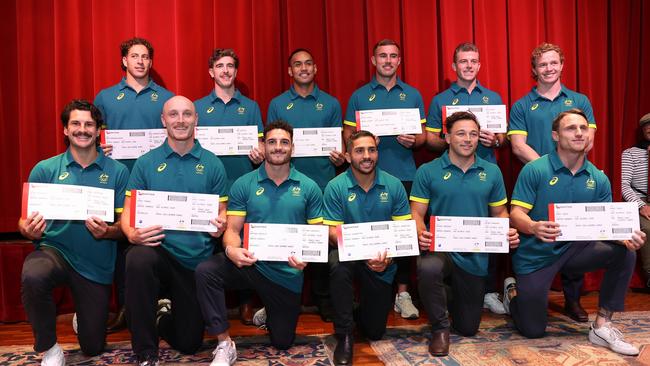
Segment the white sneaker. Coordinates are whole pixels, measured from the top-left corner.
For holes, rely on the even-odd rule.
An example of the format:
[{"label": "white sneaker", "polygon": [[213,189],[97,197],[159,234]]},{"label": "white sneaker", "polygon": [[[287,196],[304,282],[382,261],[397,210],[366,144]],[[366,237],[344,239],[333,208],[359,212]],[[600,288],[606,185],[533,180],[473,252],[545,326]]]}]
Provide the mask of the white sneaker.
[{"label": "white sneaker", "polygon": [[212,353],[214,357],[212,362],[211,362],[210,366],[229,366],[233,365],[236,361],[237,357],[237,353],[235,343],[231,340],[219,342],[216,348]]},{"label": "white sneaker", "polygon": [[492,293],[486,293],[484,296],[484,301],[483,308],[489,309],[492,313],[499,314],[504,314],[506,313],[503,302],[499,301],[498,293],[494,292]]},{"label": "white sneaker", "polygon": [[77,313],[75,312],[72,319],[72,324],[73,332],[76,334],[78,334],[78,322]]},{"label": "white sneaker", "polygon": [[594,323],[591,324],[588,338],[591,343],[601,346],[610,348],[613,351],[625,355],[634,356],[639,354],[639,349],[633,345],[625,341],[621,332],[613,326],[611,322],[607,322],[598,328],[594,328]]},{"label": "white sneaker", "polygon": [[266,322],[267,316],[265,308],[264,307],[255,312],[255,313],[253,317],[253,324],[261,328],[265,328],[266,326]]},{"label": "white sneaker", "polygon": [[167,299],[159,299],[157,305],[156,322],[156,326],[158,326],[160,319],[164,316],[171,315],[172,307],[171,300]]},{"label": "white sneaker", "polygon": [[504,280],[503,306],[505,313],[506,314],[510,314],[510,309],[509,307],[510,303],[510,299],[508,295],[509,290],[513,288],[516,288],[516,281],[514,277],[509,277]]},{"label": "white sneaker", "polygon": [[52,347],[43,354],[43,358],[40,366],[65,366],[65,359],[63,351],[59,345],[56,342]]},{"label": "white sneaker", "polygon": [[401,314],[401,317],[407,319],[417,319],[419,316],[419,310],[414,306],[409,293],[407,292],[402,292],[395,295],[394,311]]}]

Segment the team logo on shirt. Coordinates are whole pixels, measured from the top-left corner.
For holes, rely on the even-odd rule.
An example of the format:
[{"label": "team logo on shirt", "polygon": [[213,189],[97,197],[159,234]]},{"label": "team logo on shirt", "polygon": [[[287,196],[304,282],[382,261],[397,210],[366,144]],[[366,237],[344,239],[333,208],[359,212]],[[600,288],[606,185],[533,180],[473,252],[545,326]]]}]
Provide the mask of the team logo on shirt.
[{"label": "team logo on shirt", "polygon": [[292,196],[299,197],[301,193],[301,187],[297,186],[295,186],[291,188],[291,189]]},{"label": "team logo on shirt", "polygon": [[212,106],[210,106],[206,111],[206,113],[210,114],[211,113],[214,111],[214,107]]},{"label": "team logo on shirt", "polygon": [[294,104],[292,102],[290,103],[286,106],[286,110],[289,110],[293,108]]},{"label": "team logo on shirt", "polygon": [[315,105],[315,109],[318,111],[322,111],[324,107],[325,106],[321,103],[316,103]]},{"label": "team logo on shirt", "polygon": [[443,180],[448,180],[451,176],[452,175],[451,172],[448,171],[443,177]]},{"label": "team logo on shirt", "polygon": [[121,92],[117,95],[116,100],[122,100],[124,98],[125,94],[124,92]]},{"label": "team logo on shirt", "polygon": [[489,102],[489,97],[487,96],[483,96],[482,101],[484,104],[488,104]]},{"label": "team logo on shirt", "polygon": [[245,107],[241,106],[237,109],[237,113],[240,115],[243,115],[244,114],[246,110]]},{"label": "team logo on shirt", "polygon": [[356,198],[356,193],[353,192],[349,194],[348,198],[348,202],[351,202],[355,200]]},{"label": "team logo on shirt", "polygon": [[402,93],[399,94],[399,97],[400,101],[405,101],[407,96],[406,94],[402,92]]},{"label": "team logo on shirt", "polygon": [[157,101],[159,97],[157,93],[155,92],[153,92],[150,97],[152,102],[156,102]]},{"label": "team logo on shirt", "polygon": [[63,172],[63,173],[59,175],[58,179],[60,180],[64,180],[69,176],[69,172]]},{"label": "team logo on shirt", "polygon": [[376,96],[374,93],[370,95],[368,99],[369,102],[371,102],[375,100]]},{"label": "team logo on shirt", "polygon": [[573,101],[570,99],[565,99],[564,101],[564,105],[568,107],[573,105]]},{"label": "team logo on shirt", "polygon": [[265,189],[263,188],[265,187],[262,187],[258,188],[256,192],[254,193],[258,196],[262,195],[263,194]]},{"label": "team logo on shirt", "polygon": [[388,202],[388,192],[382,192],[379,194],[380,202]]},{"label": "team logo on shirt", "polygon": [[486,181],[487,177],[487,174],[484,172],[482,171],[478,173],[479,180],[482,181]]},{"label": "team logo on shirt", "polygon": [[549,181],[549,185],[552,186],[553,186],[558,182],[559,178],[556,176],[555,176]]},{"label": "team logo on shirt", "polygon": [[589,189],[595,189],[596,185],[596,183],[594,179],[590,178],[586,180],[586,188]]},{"label": "team logo on shirt", "polygon": [[196,174],[203,174],[205,168],[203,164],[199,163],[195,166],[195,170]]},{"label": "team logo on shirt", "polygon": [[99,182],[102,184],[106,184],[108,183],[109,175],[103,172],[99,177]]},{"label": "team logo on shirt", "polygon": [[457,105],[459,103],[459,99],[458,98],[454,98],[452,101],[452,105]]},{"label": "team logo on shirt", "polygon": [[534,103],[531,107],[530,110],[531,108],[531,112],[532,111],[536,110],[539,106],[539,104],[538,103]]},{"label": "team logo on shirt", "polygon": [[159,173],[163,171],[164,171],[167,166],[167,164],[163,162],[163,163],[160,164],[157,168],[157,172],[159,172]]}]

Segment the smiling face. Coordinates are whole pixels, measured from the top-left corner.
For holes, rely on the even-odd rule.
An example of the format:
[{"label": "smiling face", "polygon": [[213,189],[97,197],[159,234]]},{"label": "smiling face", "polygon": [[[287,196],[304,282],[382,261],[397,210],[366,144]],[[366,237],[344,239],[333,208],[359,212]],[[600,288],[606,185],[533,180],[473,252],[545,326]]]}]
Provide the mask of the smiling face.
[{"label": "smiling face", "polygon": [[182,96],[175,96],[168,100],[163,107],[163,112],[161,118],[164,127],[166,128],[169,139],[175,141],[186,141],[194,138],[194,131],[198,120],[198,116],[195,110],[194,104],[188,99]]},{"label": "smiling face", "polygon": [[479,53],[474,51],[459,51],[456,56],[456,61],[452,65],[452,69],[456,72],[458,80],[470,83],[476,80],[481,65],[479,59]]},{"label": "smiling face", "polygon": [[350,142],[349,151],[346,151],[346,159],[355,173],[367,175],[374,173],[378,158],[378,151],[376,139],[370,136],[361,136]]},{"label": "smiling face", "polygon": [[560,79],[563,67],[563,63],[559,53],[554,51],[543,52],[539,57],[536,58],[535,66],[532,70],[537,79],[538,83],[547,85],[551,85],[559,81]]},{"label": "smiling face", "polygon": [[147,47],[141,44],[136,44],[129,48],[127,55],[122,58],[122,62],[128,75],[136,79],[142,79],[148,77],[152,64],[152,60]]},{"label": "smiling face", "polygon": [[288,71],[289,76],[293,78],[295,84],[306,86],[313,82],[317,72],[317,67],[313,60],[312,56],[307,52],[301,51],[296,53],[291,57],[290,64]]},{"label": "smiling face", "polygon": [[396,75],[397,69],[401,62],[400,52],[398,47],[395,45],[386,45],[377,47],[371,59],[372,63],[376,68],[376,75],[386,78],[391,78]]},{"label": "smiling face", "polygon": [[454,155],[460,157],[466,158],[472,156],[477,149],[480,131],[479,127],[475,121],[467,119],[456,120],[452,127],[445,136],[446,141],[449,146],[449,155],[452,156]]},{"label": "smiling face", "polygon": [[70,111],[70,116],[68,121],[64,128],[64,134],[68,139],[71,147],[78,149],[95,149],[96,145],[96,141],[99,135],[100,129],[96,122],[92,117],[90,111],[80,110],[75,110]]},{"label": "smiling face", "polygon": [[224,56],[215,61],[211,68],[209,69],[209,73],[211,77],[214,81],[217,86],[223,89],[231,88],[234,84],[237,73],[236,63],[233,57],[229,56]]},{"label": "smiling face", "polygon": [[284,165],[290,163],[293,150],[293,145],[291,136],[289,132],[283,129],[276,128],[267,132],[264,140],[265,152],[265,159],[267,164],[274,165]]},{"label": "smiling face", "polygon": [[552,131],[552,138],[557,144],[558,152],[580,153],[584,153],[589,143],[589,128],[588,121],[582,116],[578,114],[566,114],[559,122],[556,130]]}]

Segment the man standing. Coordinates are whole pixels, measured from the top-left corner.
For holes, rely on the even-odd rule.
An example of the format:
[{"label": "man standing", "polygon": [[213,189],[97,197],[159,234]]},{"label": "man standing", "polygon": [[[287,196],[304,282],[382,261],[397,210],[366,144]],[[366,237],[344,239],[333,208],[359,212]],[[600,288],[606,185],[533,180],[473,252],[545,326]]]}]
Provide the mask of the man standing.
[{"label": "man standing", "polygon": [[[648,153],[650,150],[650,112],[640,119],[639,124],[642,134],[642,138],[636,146],[626,149],[622,154],[621,167],[622,165],[621,182],[621,189],[623,198],[625,201],[638,203],[639,209],[639,217],[642,231],[645,233],[647,238],[650,233],[650,206],[648,206]],[[646,288],[650,288],[650,248],[646,240],[645,245],[639,250]]]},{"label": "man standing", "polygon": [[548,203],[610,202],[612,197],[610,184],[606,175],[587,160],[585,152],[590,142],[588,116],[576,108],[559,114],[552,122],[552,137],[558,149],[524,166],[517,180],[512,197],[511,224],[522,233],[522,244],[512,257],[516,280],[507,278],[504,293],[504,304],[509,307],[515,326],[521,334],[529,338],[544,337],[547,321],[548,292],[556,273],[582,274],[599,269],[605,270],[600,292],[598,313],[590,329],[588,339],[594,344],[607,347],[623,355],[635,355],[640,352],[636,347],[624,341],[622,334],[611,323],[613,312],[623,310],[626,291],[635,266],[636,252],[643,244],[646,236],[642,231],[636,231],[631,240],[622,242],[587,241],[571,242],[554,242],[561,230],[556,222],[548,221]]},{"label": "man standing", "polygon": [[[158,365],[158,336],[164,339],[174,348],[186,354],[194,353],[202,344],[204,325],[196,295],[194,271],[198,264],[213,255],[214,243],[213,237],[219,237],[225,228],[225,216],[227,196],[225,170],[220,160],[212,153],[202,148],[198,141],[194,139],[194,132],[197,122],[197,115],[193,103],[185,97],[175,96],[165,103],[161,118],[169,136],[162,145],[139,158],[136,162],[128,184],[124,210],[126,217],[130,217],[130,190],[149,190],[215,194],[219,195],[219,217],[210,221],[219,230],[210,233],[164,230],[159,225],[142,228],[131,227],[129,220],[123,220],[121,226],[128,239],[133,245],[126,252],[126,314],[132,338],[132,347],[141,366]],[[157,311],[157,301],[159,293],[164,287],[171,299],[171,312],[168,306]]]},{"label": "man standing", "polygon": [[[591,149],[596,128],[596,123],[594,118],[591,104],[586,96],[566,88],[561,82],[561,77],[564,60],[564,54],[558,45],[543,43],[534,49],[531,56],[532,76],[537,83],[528,94],[516,102],[511,108],[508,136],[511,141],[513,154],[523,163],[527,163],[555,150],[555,144],[552,138],[551,127],[552,122],[559,113],[573,108],[577,108],[583,111],[589,123],[588,142],[586,153]],[[562,280],[565,299],[565,312],[573,319],[580,322],[588,322],[587,314],[580,304],[580,293],[583,283],[583,276],[571,277],[562,274]]]},{"label": "man standing", "polygon": [[[340,105],[337,99],[323,91],[316,85],[315,78],[318,69],[309,50],[299,48],[292,52],[288,60],[288,73],[292,80],[291,88],[274,98],[269,105],[267,121],[283,120],[291,124],[293,128],[308,128],[341,127],[342,121],[342,114]],[[291,160],[295,168],[316,182],[322,190],[335,175],[335,168],[343,164],[345,160],[342,151],[331,151],[329,157],[296,157]],[[331,322],[332,314],[332,308],[329,292],[328,269],[327,264],[313,263],[308,270],[312,276],[312,294],[323,320]]]},{"label": "man standing", "polygon": [[[409,204],[404,188],[399,180],[376,167],[378,159],[377,139],[372,133],[363,130],[353,133],[347,141],[345,157],[350,166],[346,172],[333,179],[326,188],[323,200],[324,210],[324,224],[329,225],[330,245],[337,247],[337,226],[342,224],[394,220],[411,220]],[[364,261],[340,262],[338,248],[329,253],[330,287],[334,308],[334,329],[338,342],[334,354],[334,365],[352,365],[354,320],[353,318],[354,278],[358,278],[360,291],[359,326],[364,336],[370,340],[379,340],[385,332],[387,319],[392,303],[392,284],[397,267],[390,258],[386,258],[386,252],[380,253],[376,258]]]},{"label": "man standing", "polygon": [[80,185],[114,190],[115,221],[110,225],[94,215],[84,222],[76,221],[46,220],[37,212],[30,213],[19,221],[19,229],[22,235],[35,242],[36,250],[28,255],[23,265],[21,280],[22,288],[22,301],[33,330],[35,340],[34,351],[43,353],[42,365],[54,366],[65,365],[64,353],[56,341],[56,306],[52,297],[52,290],[62,284],[71,288],[78,317],[78,338],[82,352],[91,357],[102,352],[105,346],[106,334],[105,326],[107,318],[116,252],[116,240],[123,238],[119,225],[123,204],[123,197],[128,178],[128,171],[124,165],[104,156],[99,150],[97,144],[102,123],[101,112],[92,104],[83,100],[72,100],[64,109],[61,115],[63,130],[68,148],[64,153],[38,163],[30,173],[29,182],[42,183]]},{"label": "man standing", "polygon": [[[163,105],[173,94],[153,81],[149,75],[153,64],[154,50],[150,43],[146,40],[141,38],[133,38],[123,42],[120,46],[121,56],[121,68],[125,71],[125,75],[118,84],[100,91],[95,98],[94,104],[98,107],[103,116],[104,124],[103,128],[119,130],[128,129],[149,129],[162,128],[160,117]],[[118,243],[115,273],[115,280],[120,308],[116,316],[107,326],[109,333],[125,328],[126,324],[124,312],[124,274],[125,256],[124,252],[128,246],[128,242],[122,240]],[[131,171],[136,159],[121,159],[120,161]],[[101,146],[105,154],[111,155],[112,146],[107,143]]]},{"label": "man standing", "polygon": [[[374,76],[370,82],[355,91],[349,100],[344,123],[344,142],[348,139],[357,127],[356,112],[362,110],[415,108],[419,109],[422,124],[426,122],[424,110],[424,104],[420,93],[414,88],[401,81],[397,76],[397,71],[401,62],[400,47],[395,41],[388,39],[380,40],[374,47],[371,61],[376,70]],[[416,170],[413,150],[426,142],[426,131],[422,125],[422,133],[413,135],[386,136],[380,139],[379,150],[381,156],[378,167],[401,180],[409,194]],[[395,303],[395,311],[400,312],[402,317],[412,319],[419,317],[419,310],[413,305],[408,289],[408,284],[411,265],[410,257],[398,261],[398,272],[396,278],[398,288]]]},{"label": "man standing", "polygon": [[231,186],[227,228],[223,239],[224,253],[219,253],[198,266],[196,272],[196,283],[201,309],[208,333],[217,336],[219,342],[211,366],[230,366],[238,359],[235,345],[228,333],[229,326],[224,291],[230,289],[252,288],[257,292],[266,310],[266,322],[272,345],[280,350],[288,349],[293,343],[299,314],[303,280],[302,271],[307,264],[290,255],[286,262],[259,261],[252,252],[242,247],[242,234],[245,223],[321,224],[322,193],[315,182],[291,166],[293,129],[287,122],[271,122],[264,129],[264,145],[265,162],[256,170],[242,176]]}]

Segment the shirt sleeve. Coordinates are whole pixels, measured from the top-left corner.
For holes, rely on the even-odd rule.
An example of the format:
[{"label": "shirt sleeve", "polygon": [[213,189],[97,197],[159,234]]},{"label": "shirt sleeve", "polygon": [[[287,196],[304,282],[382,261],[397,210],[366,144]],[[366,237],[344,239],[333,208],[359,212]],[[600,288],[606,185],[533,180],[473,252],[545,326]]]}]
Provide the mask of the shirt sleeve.
[{"label": "shirt sleeve", "polygon": [[356,92],[354,93],[353,93],[348,102],[348,106],[347,107],[345,116],[344,125],[353,126],[351,127],[356,127],[356,113],[358,109]]},{"label": "shirt sleeve", "polygon": [[431,193],[429,187],[428,176],[424,168],[426,166],[421,166],[416,172],[415,178],[413,182],[411,191],[410,200],[421,203],[428,204],[431,196]]},{"label": "shirt sleeve", "polygon": [[214,156],[215,160],[214,164],[215,166],[212,177],[211,182],[211,194],[215,194],[219,195],[219,201],[224,202],[228,201],[227,173],[223,164],[218,157]]},{"label": "shirt sleeve", "polygon": [[238,216],[246,216],[248,199],[247,190],[248,192],[249,186],[246,174],[236,180],[232,185],[229,192],[228,197],[228,204],[227,215]]},{"label": "shirt sleeve", "polygon": [[32,169],[30,173],[28,178],[28,182],[33,183],[50,183],[47,179],[47,174],[41,162],[38,162]]},{"label": "shirt sleeve", "polygon": [[635,162],[632,155],[631,149],[627,149],[623,151],[621,158],[621,189],[622,195],[624,200],[628,202],[636,202],[639,208],[647,204],[637,196],[632,186],[632,180],[634,173],[639,174],[639,172],[635,172]]},{"label": "shirt sleeve", "polygon": [[507,197],[503,178],[502,173],[497,167],[492,174],[496,175],[494,179],[492,188],[490,194],[489,201],[488,205],[492,207],[496,207],[504,205],[507,203]]},{"label": "shirt sleeve", "polygon": [[342,124],[342,110],[339,101],[335,98],[333,98],[333,106],[331,116],[329,121],[330,127],[340,127]]},{"label": "shirt sleeve", "polygon": [[609,180],[607,176],[601,171],[597,170],[598,191],[598,196],[597,198],[598,202],[612,202],[612,196],[611,185]]},{"label": "shirt sleeve", "polygon": [[323,197],[322,193],[320,189],[314,181],[310,186],[309,193],[307,197],[306,212],[306,218],[308,224],[318,224],[323,222],[323,211],[322,207],[323,201]]},{"label": "shirt sleeve", "polygon": [[263,133],[264,127],[262,122],[261,113],[259,106],[254,100],[253,102],[253,113],[252,124],[256,125],[258,130],[258,138],[259,138],[263,137]]},{"label": "shirt sleeve", "polygon": [[145,190],[149,188],[147,182],[146,176],[143,165],[145,164],[142,159],[137,159],[135,163],[128,181],[126,189],[126,195],[129,195],[131,190]]},{"label": "shirt sleeve", "polygon": [[518,176],[512,196],[511,205],[517,205],[529,209],[529,210],[533,208],[537,197],[537,187],[539,179],[539,175],[531,164],[532,163],[527,163]]},{"label": "shirt sleeve", "polygon": [[426,123],[426,114],[425,112],[423,99],[419,91],[416,91],[416,106],[419,110],[420,118],[420,120],[422,124]]},{"label": "shirt sleeve", "polygon": [[412,218],[408,199],[405,188],[402,184],[398,182],[395,186],[394,192],[393,194],[395,198],[393,202],[392,212],[391,219],[395,221],[404,220],[408,220]]},{"label": "shirt sleeve", "polygon": [[333,226],[345,223],[344,222],[344,211],[342,198],[340,192],[335,185],[330,183],[326,186],[325,191],[323,197],[323,223],[327,225]]},{"label": "shirt sleeve", "polygon": [[595,129],[596,127],[596,123],[595,118],[593,114],[593,109],[591,104],[589,100],[585,95],[581,95],[580,101],[581,101],[578,107],[579,108],[584,112],[586,116],[589,123],[589,127]]},{"label": "shirt sleeve", "polygon": [[439,133],[442,131],[442,110],[440,105],[439,98],[433,97],[431,102],[427,119],[426,130],[430,132]]},{"label": "shirt sleeve", "polygon": [[108,129],[107,119],[103,98],[103,94],[101,90],[96,96],[93,103],[100,111],[103,119],[103,124],[102,128],[106,129],[107,127]]},{"label": "shirt sleeve", "polygon": [[271,100],[267,113],[267,118],[266,123],[268,124],[277,120],[279,117],[276,110],[277,110],[277,103],[278,105],[276,98],[275,98]]},{"label": "shirt sleeve", "polygon": [[526,124],[526,117],[522,101],[520,100],[515,103],[512,108],[510,112],[510,118],[508,128],[508,135],[518,134],[528,136],[528,130]]},{"label": "shirt sleeve", "polygon": [[129,174],[128,170],[125,166],[120,164],[118,169],[119,169],[117,176],[115,185],[114,190],[114,202],[115,212],[120,213],[123,211],[125,194],[127,185],[129,180]]}]

